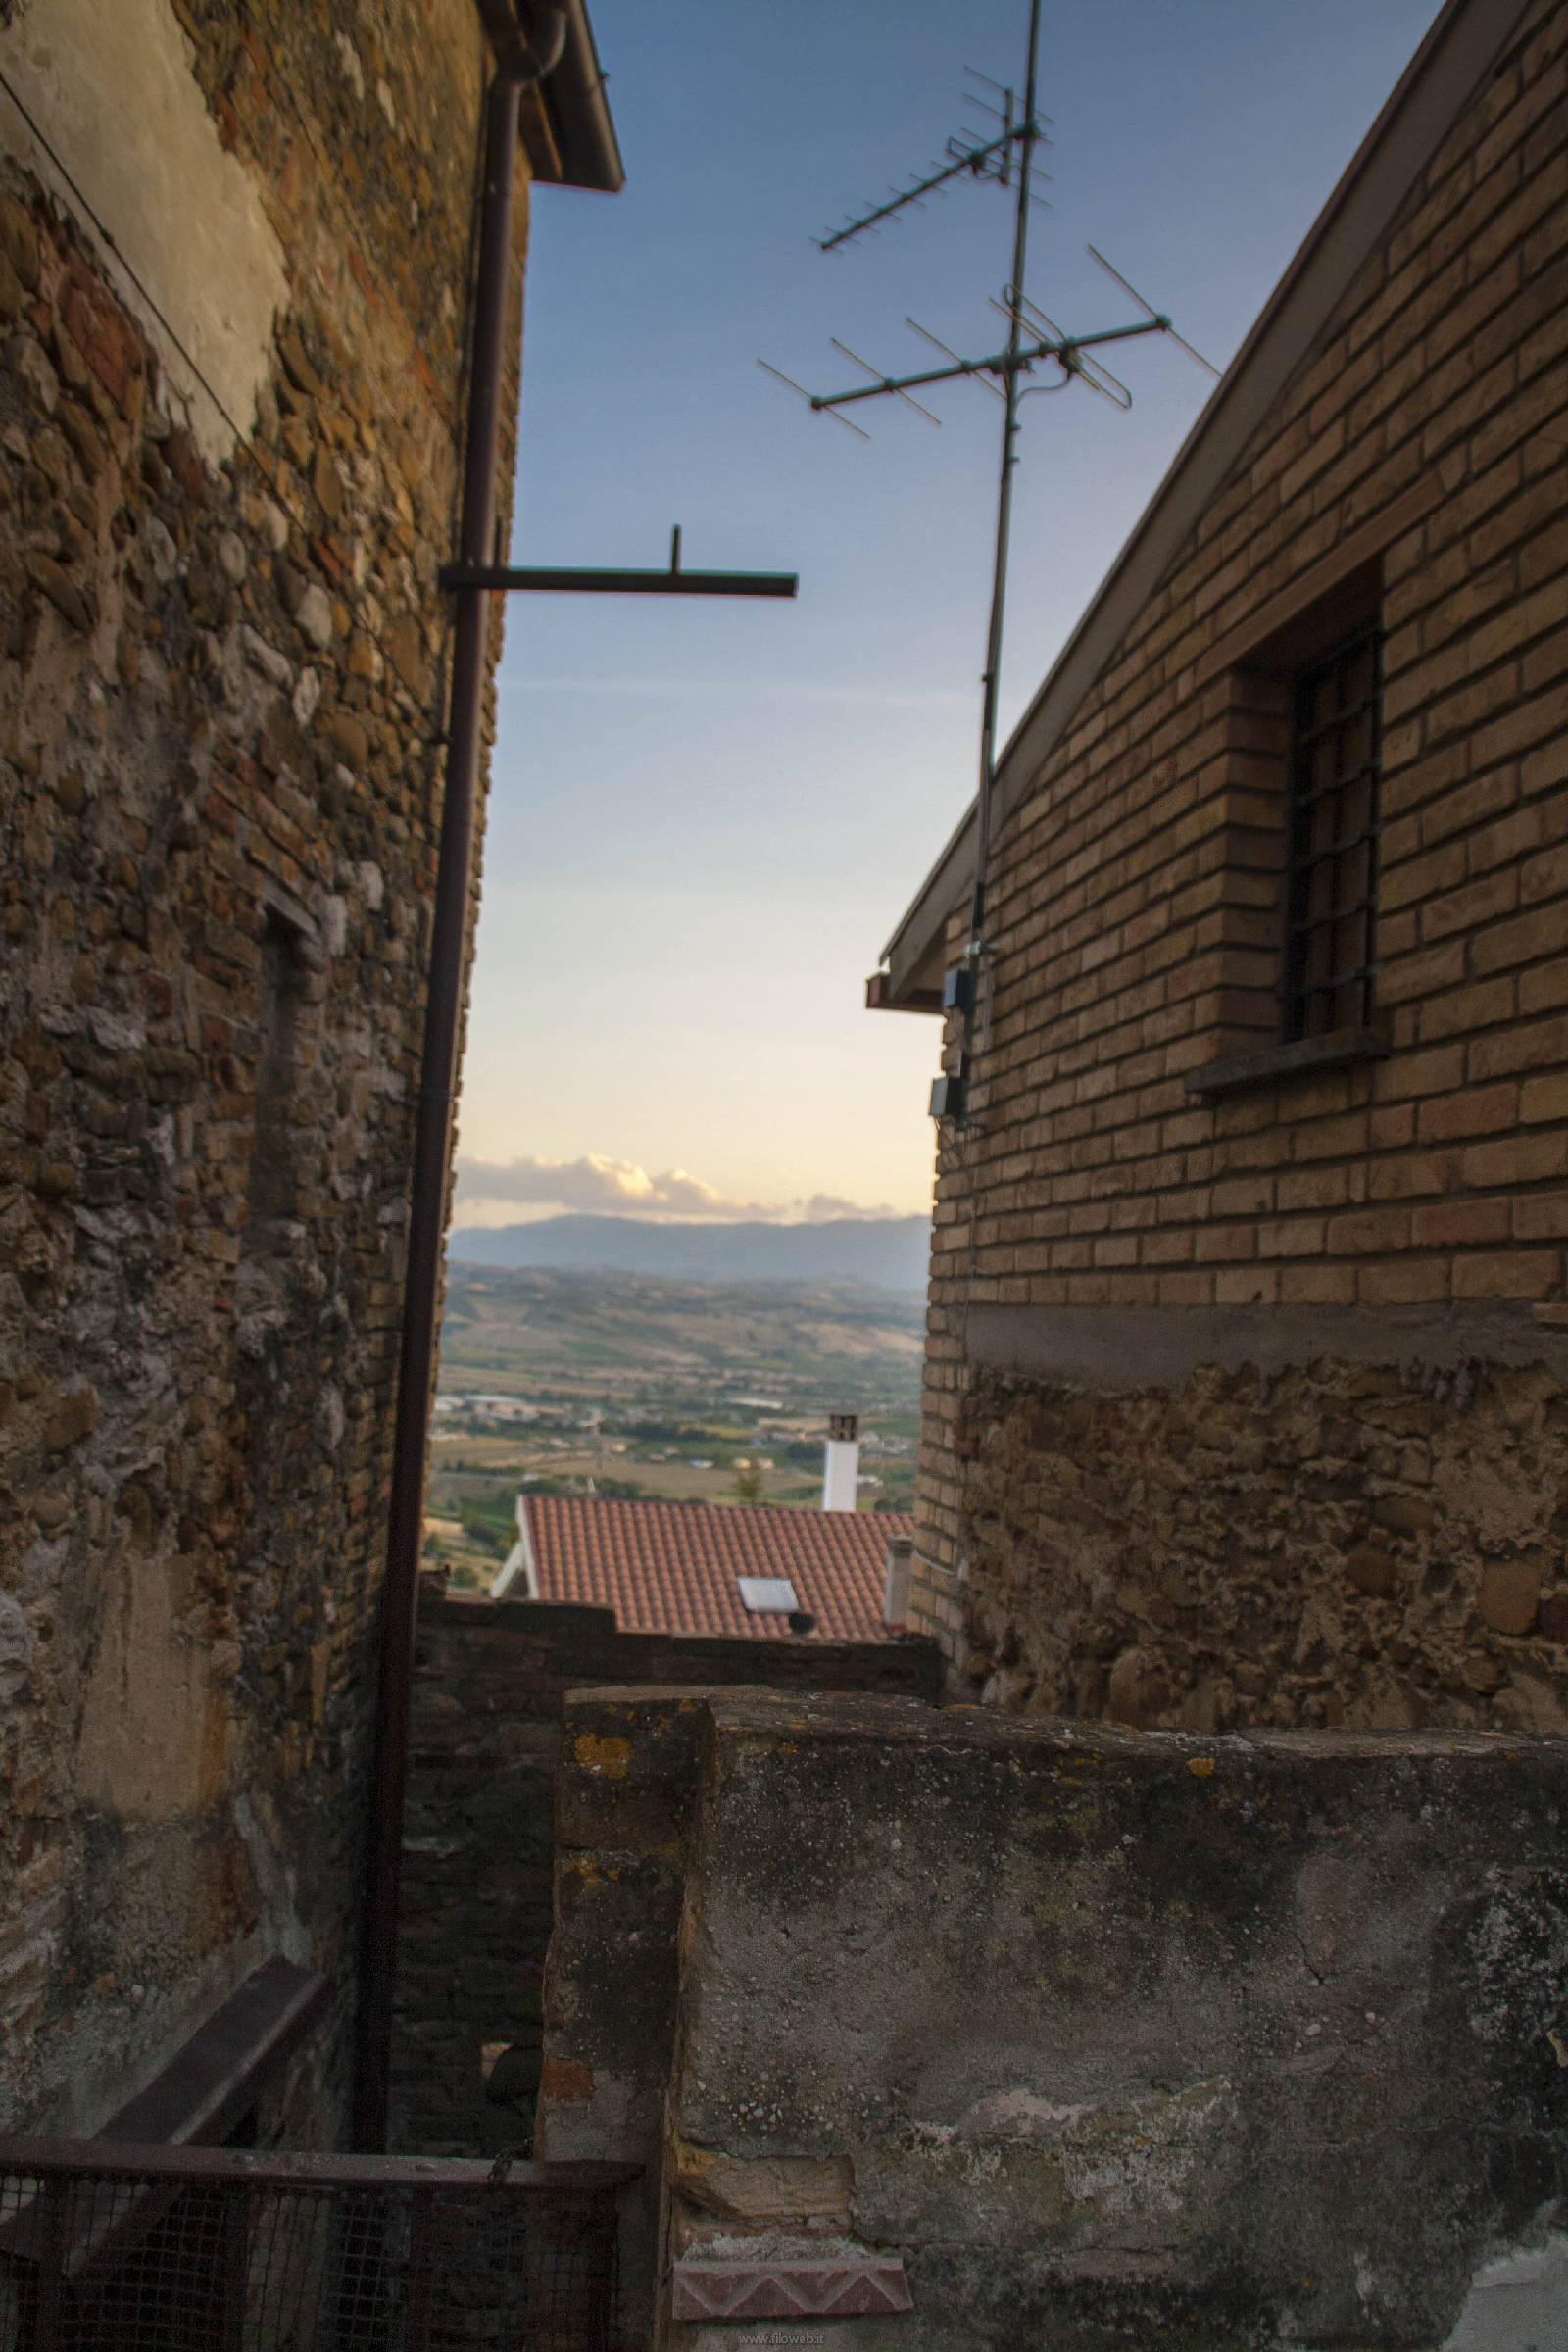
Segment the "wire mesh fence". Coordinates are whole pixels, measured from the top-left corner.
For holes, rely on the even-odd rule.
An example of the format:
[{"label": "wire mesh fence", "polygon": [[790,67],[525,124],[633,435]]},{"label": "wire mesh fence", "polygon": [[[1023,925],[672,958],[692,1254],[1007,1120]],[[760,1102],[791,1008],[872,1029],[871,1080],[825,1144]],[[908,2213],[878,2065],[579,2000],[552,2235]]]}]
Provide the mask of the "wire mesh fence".
[{"label": "wire mesh fence", "polygon": [[613,2352],[617,2193],[637,2168],[598,2164],[539,2165],[119,2146],[104,2142],[0,2141],[0,2352]]}]

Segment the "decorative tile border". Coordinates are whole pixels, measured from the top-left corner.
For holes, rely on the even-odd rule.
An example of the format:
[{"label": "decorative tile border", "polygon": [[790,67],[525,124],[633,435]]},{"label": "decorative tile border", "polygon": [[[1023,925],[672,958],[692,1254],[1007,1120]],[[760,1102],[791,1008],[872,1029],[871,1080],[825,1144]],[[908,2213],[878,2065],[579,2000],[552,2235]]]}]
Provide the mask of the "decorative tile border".
[{"label": "decorative tile border", "polygon": [[676,2321],[740,2320],[808,2316],[844,2317],[904,2312],[913,2308],[901,2258],[868,2256],[860,2260],[822,2262],[680,2259],[674,2267],[671,2318]]}]

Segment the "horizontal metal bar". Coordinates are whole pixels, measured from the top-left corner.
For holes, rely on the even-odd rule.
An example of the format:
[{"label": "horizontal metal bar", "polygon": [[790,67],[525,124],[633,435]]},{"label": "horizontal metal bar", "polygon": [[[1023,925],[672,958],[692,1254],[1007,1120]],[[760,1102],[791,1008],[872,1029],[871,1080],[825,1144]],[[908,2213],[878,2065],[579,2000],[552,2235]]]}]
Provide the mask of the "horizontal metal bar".
[{"label": "horizontal metal bar", "polygon": [[1298,729],[1297,735],[1298,748],[1303,754],[1335,732],[1361,721],[1379,709],[1381,694],[1374,693],[1355,704],[1349,705]]},{"label": "horizontal metal bar", "polygon": [[1304,814],[1333,794],[1344,794],[1362,787],[1375,786],[1380,776],[1380,765],[1375,760],[1309,789],[1295,788],[1290,796],[1293,812]]},{"label": "horizontal metal bar", "polygon": [[1374,962],[1349,968],[1317,980],[1303,980],[1284,987],[1277,992],[1287,1003],[1301,1003],[1310,998],[1337,993],[1342,988],[1367,985],[1382,967],[1380,963]]},{"label": "horizontal metal bar", "polygon": [[966,171],[976,172],[986,160],[1023,138],[1026,125],[1021,124],[989,141],[967,149],[934,174],[891,195],[890,199],[823,238],[813,240],[820,251],[829,252],[923,196]]},{"label": "horizontal metal bar", "polygon": [[156,2144],[220,2141],[257,2096],[265,2081],[289,2056],[315,2022],[328,1991],[326,1978],[276,1955],[259,1968],[189,2038],[158,2075],[101,2127],[99,2139]]},{"label": "horizontal metal bar", "polygon": [[873,383],[831,395],[808,395],[813,410],[835,410],[848,404],[922,386],[970,376],[994,374],[1004,379],[1012,373],[1028,372],[1036,359],[1053,358],[1066,364],[1066,360],[1079,351],[1164,330],[1169,322],[1163,317],[1141,323],[1083,336],[1044,338],[1022,345],[1015,357],[1005,351],[973,361],[959,361],[950,368],[920,371],[901,377],[885,377]]},{"label": "horizontal metal bar", "polygon": [[[0,2175],[63,2178],[241,2180],[260,2186],[392,2189],[420,2185],[442,2189],[478,2190],[495,2185],[494,2168],[484,2160],[249,2150],[27,2137],[0,2137]],[[594,2160],[547,2162],[517,2160],[509,2167],[503,2184],[510,2190],[548,2195],[600,2194],[616,2190],[641,2176],[640,2165]]]},{"label": "horizontal metal bar", "polygon": [[504,592],[654,594],[699,596],[795,598],[800,575],[718,571],[549,568],[448,564],[438,574],[439,585],[449,590],[484,590]]},{"label": "horizontal metal bar", "polygon": [[1378,824],[1352,835],[1344,837],[1325,848],[1302,856],[1297,862],[1297,873],[1303,877],[1322,865],[1333,863],[1340,858],[1374,843],[1379,839],[1384,828]]},{"label": "horizontal metal bar", "polygon": [[1329,931],[1342,922],[1362,916],[1374,909],[1376,905],[1375,898],[1365,897],[1348,903],[1326,914],[1289,923],[1287,927],[1289,937],[1298,940],[1307,940],[1317,934]]},{"label": "horizontal metal bar", "polygon": [[[1374,964],[1354,964],[1349,971],[1339,971],[1318,981],[1309,981],[1305,978],[1299,978],[1292,985],[1298,988],[1338,988],[1340,981],[1356,981],[1379,967]],[[1300,943],[1313,938],[1298,924],[1291,924],[1291,938]],[[1351,907],[1340,918],[1345,922],[1354,922],[1362,907]],[[1298,946],[1298,956],[1304,952],[1301,946]],[[1362,951],[1366,954],[1366,942]]]}]

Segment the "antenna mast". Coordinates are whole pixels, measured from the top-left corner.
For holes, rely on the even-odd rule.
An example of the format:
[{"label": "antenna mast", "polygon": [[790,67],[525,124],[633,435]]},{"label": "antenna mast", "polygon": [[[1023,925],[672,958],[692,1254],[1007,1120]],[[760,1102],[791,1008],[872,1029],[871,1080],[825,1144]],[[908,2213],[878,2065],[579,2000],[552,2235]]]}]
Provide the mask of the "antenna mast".
[{"label": "antenna mast", "polygon": [[[1020,406],[1029,393],[1061,390],[1075,378],[1126,409],[1132,393],[1091,354],[1104,345],[1152,333],[1168,334],[1213,374],[1219,373],[1175,332],[1170,317],[1156,311],[1091,246],[1089,252],[1146,315],[1139,322],[1083,335],[1065,335],[1024,293],[1030,208],[1043,201],[1033,188],[1036,150],[1046,134],[1036,108],[1042,0],[1030,0],[1027,57],[1021,108],[1013,90],[1001,90],[1002,108],[987,108],[1003,124],[1000,135],[974,143],[949,141],[946,163],[817,241],[821,251],[836,250],[966,174],[1015,188],[1011,276],[998,308],[1007,322],[1005,347],[977,360],[963,358],[911,318],[906,321],[952,364],[911,374],[884,375],[842,344],[834,343],[872,380],[829,396],[813,394],[760,360],[765,370],[808,399],[811,408],[867,436],[842,413],[848,405],[892,395],[941,422],[909,395],[914,388],[964,378],[976,381],[1004,403],[992,584],[985,656],[973,886],[964,961],[944,982],[944,1005],[962,1014],[963,1032],[958,1073],[938,1080],[932,1094],[932,1115],[965,1122],[986,936],[988,871],[992,846],[997,718]],[[1053,361],[1059,372],[1055,382],[1026,384],[1038,362]]]},{"label": "antenna mast", "polygon": [[967,956],[971,967],[970,1005],[966,1010],[966,1056],[978,977],[976,968],[984,952],[985,904],[994,777],[996,726],[1006,585],[1013,477],[1017,462],[1017,440],[1024,335],[1023,295],[1034,151],[1040,135],[1036,110],[1039,31],[1042,0],[1031,0],[1023,108],[1018,139],[1018,170],[1011,281],[1006,291],[1008,334],[1004,384],[1004,413],[999,481],[992,590],[987,639],[976,822],[975,867]]}]

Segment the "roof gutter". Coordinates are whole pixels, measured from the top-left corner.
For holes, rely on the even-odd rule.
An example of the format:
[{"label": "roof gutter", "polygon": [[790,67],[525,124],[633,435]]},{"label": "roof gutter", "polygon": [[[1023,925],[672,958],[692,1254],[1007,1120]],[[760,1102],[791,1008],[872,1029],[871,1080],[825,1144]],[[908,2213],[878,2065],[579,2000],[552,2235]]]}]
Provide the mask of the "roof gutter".
[{"label": "roof gutter", "polygon": [[[566,37],[560,64],[540,90],[561,164],[559,183],[609,193],[618,192],[624,183],[624,169],[606,94],[605,82],[584,0],[566,0]],[[534,178],[548,181],[557,175],[534,165]]]},{"label": "roof gutter", "polygon": [[[1511,39],[1531,0],[1447,0],[1191,430],[1166,474],[1004,748],[997,769],[994,825],[997,831],[1035,782],[1098,677],[1185,544],[1259,424],[1316,340],[1357,270],[1392,219],[1421,168]],[[881,955],[889,975],[880,1003],[896,1007],[940,973],[949,917],[973,885],[976,813],[972,803]]]},{"label": "roof gutter", "polygon": [[[519,22],[514,0],[474,0],[499,70],[521,73],[526,99],[521,130],[533,181],[615,193],[624,184],[624,169],[605,91],[605,82],[584,0],[564,0],[532,10],[526,30]],[[547,41],[554,53],[549,64],[543,63]]]}]

